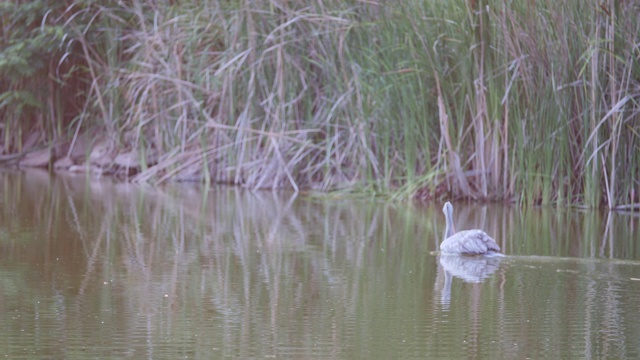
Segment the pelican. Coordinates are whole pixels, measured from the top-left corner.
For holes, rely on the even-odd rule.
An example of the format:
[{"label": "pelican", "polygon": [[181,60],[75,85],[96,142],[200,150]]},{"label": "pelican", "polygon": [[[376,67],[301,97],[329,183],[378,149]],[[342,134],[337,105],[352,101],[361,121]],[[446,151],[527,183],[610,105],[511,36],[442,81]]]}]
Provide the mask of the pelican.
[{"label": "pelican", "polygon": [[446,219],[446,225],[444,239],[440,246],[440,248],[443,254],[470,255],[490,255],[505,256],[500,253],[500,248],[496,243],[494,239],[481,230],[477,229],[461,231],[456,233],[453,224],[453,207],[450,202],[446,202],[443,208],[443,212]]}]

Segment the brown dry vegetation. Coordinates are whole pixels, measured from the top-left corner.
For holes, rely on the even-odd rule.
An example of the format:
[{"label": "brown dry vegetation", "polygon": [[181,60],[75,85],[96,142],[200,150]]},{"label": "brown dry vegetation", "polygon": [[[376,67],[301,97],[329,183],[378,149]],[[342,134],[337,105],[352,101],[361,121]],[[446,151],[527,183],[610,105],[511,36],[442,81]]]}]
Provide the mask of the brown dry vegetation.
[{"label": "brown dry vegetation", "polygon": [[153,1],[27,1],[1,2],[2,32],[0,59],[0,163],[48,167],[56,170],[117,174],[131,181],[159,183],[173,179],[231,183],[253,188],[278,188],[338,190],[427,199],[450,196],[539,204],[564,204],[640,208],[640,126],[638,102],[640,98],[640,7],[634,2],[531,1],[467,2],[415,1]]}]

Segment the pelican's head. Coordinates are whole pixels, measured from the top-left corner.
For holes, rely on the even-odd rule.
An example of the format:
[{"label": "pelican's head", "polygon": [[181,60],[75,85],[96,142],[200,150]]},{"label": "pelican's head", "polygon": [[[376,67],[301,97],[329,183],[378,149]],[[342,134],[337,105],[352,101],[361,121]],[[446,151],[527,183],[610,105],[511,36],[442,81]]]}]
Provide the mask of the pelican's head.
[{"label": "pelican's head", "polygon": [[445,239],[451,236],[455,233],[455,228],[453,222],[453,207],[451,203],[447,201],[443,207],[443,212],[445,216],[446,222],[445,236],[444,237]]},{"label": "pelican's head", "polygon": [[445,217],[452,218],[453,212],[453,207],[451,203],[447,201],[443,207],[443,212],[445,215]]}]

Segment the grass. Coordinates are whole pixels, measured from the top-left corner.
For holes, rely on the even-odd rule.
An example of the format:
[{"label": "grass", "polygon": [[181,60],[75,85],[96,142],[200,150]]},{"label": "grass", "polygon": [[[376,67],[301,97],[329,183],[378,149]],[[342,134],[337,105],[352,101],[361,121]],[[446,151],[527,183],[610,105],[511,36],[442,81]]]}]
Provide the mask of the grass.
[{"label": "grass", "polygon": [[[633,2],[606,1],[601,3],[525,1],[501,2],[471,1],[463,2],[409,1],[394,3],[367,1],[277,2],[214,1],[148,2],[134,0],[126,3],[81,1],[55,8],[42,1],[39,16],[5,25],[2,54],[6,59],[13,45],[43,34],[44,29],[63,29],[64,36],[53,37],[64,47],[40,46],[52,59],[38,71],[13,78],[6,74],[12,67],[0,61],[4,94],[0,114],[5,121],[1,130],[5,155],[20,152],[29,133],[40,132],[40,145],[57,146],[85,134],[96,141],[106,139],[113,143],[114,153],[135,152],[141,165],[129,180],[156,183],[172,180],[192,180],[229,183],[254,188],[362,192],[427,199],[457,197],[523,203],[614,207],[640,204],[639,38],[640,28],[634,15],[640,10]],[[15,7],[3,6],[3,20],[31,5],[19,1]],[[14,39],[6,34],[18,27],[31,29],[23,39]],[[34,92],[43,81],[52,84],[46,93]],[[17,51],[32,68],[35,59]]]}]

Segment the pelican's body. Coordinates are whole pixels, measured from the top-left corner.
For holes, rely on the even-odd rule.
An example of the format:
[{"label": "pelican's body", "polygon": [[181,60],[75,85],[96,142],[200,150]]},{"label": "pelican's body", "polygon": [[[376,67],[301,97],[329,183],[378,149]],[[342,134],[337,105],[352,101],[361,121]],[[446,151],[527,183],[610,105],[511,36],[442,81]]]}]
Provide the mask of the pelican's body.
[{"label": "pelican's body", "polygon": [[478,229],[462,231],[455,233],[453,225],[453,207],[450,202],[446,202],[443,208],[446,220],[445,238],[439,247],[443,254],[474,255],[496,255],[500,256],[500,247],[496,244],[495,240],[488,235],[483,231]]}]

